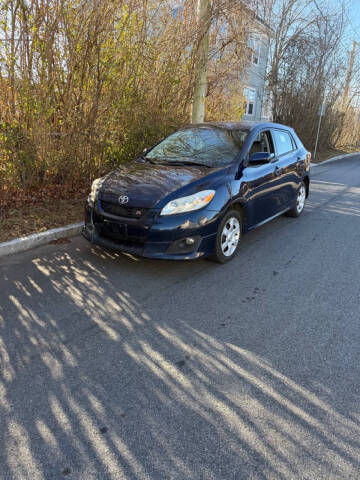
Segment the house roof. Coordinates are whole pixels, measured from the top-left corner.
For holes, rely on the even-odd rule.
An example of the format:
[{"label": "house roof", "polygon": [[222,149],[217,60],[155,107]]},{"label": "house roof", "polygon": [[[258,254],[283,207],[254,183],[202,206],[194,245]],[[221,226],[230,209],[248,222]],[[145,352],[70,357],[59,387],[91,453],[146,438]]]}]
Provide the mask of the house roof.
[{"label": "house roof", "polygon": [[250,14],[254,16],[254,20],[255,20],[266,30],[268,35],[272,36],[275,32],[275,30],[267,23],[266,23],[264,19],[259,16],[253,8],[249,5],[248,4],[246,0],[240,0],[240,4],[241,2],[245,8]]}]

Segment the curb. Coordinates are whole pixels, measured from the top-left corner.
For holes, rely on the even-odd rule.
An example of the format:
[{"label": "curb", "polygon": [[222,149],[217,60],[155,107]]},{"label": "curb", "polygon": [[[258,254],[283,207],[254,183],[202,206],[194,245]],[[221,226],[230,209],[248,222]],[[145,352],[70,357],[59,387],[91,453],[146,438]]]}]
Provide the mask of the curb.
[{"label": "curb", "polygon": [[322,162],[318,163],[311,163],[310,166],[313,167],[321,166],[322,165],[336,161],[344,159],[349,159],[352,157],[356,157],[360,155],[360,152],[354,152],[356,153],[352,153],[343,155],[336,156]]},{"label": "curb", "polygon": [[39,246],[44,245],[54,240],[71,237],[79,234],[83,225],[82,221],[81,223],[71,224],[63,227],[51,229],[40,233],[36,233],[25,237],[21,237],[7,242],[0,243],[0,257],[22,252],[26,251]]}]

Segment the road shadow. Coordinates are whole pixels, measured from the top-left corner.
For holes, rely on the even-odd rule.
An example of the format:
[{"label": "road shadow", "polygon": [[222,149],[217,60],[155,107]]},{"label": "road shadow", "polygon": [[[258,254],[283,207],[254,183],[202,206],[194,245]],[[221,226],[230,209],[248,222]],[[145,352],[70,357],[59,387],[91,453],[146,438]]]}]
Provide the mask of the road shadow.
[{"label": "road shadow", "polygon": [[[205,261],[191,263],[157,262],[138,259],[95,248],[78,239],[71,245],[47,247],[34,256],[28,255],[23,266],[16,262],[1,270],[3,291],[0,308],[0,398],[1,420],[0,479],[66,478],[163,479],[252,479],[331,478],[360,478],[360,414],[356,389],[340,392],[342,386],[349,386],[346,371],[334,389],[334,376],[315,347],[314,332],[322,339],[331,323],[325,318],[315,326],[310,313],[308,318],[297,316],[296,299],[279,298],[280,309],[275,316],[270,309],[269,299],[280,285],[286,284],[289,260],[296,264],[298,256],[286,256],[289,230],[288,219],[280,219],[271,227],[267,226],[244,241],[244,252],[231,264],[221,267]],[[282,246],[283,271],[279,273],[279,256],[262,271],[259,244],[265,237],[275,236],[276,246]],[[344,221],[353,221],[358,211],[353,200],[347,196],[328,209],[328,216],[341,215]],[[317,206],[310,205],[300,224],[292,223],[297,231],[310,220],[309,212]],[[306,231],[298,241],[311,242],[311,235]],[[359,339],[359,329],[351,325],[353,338]],[[282,332],[287,332],[288,345],[283,343]],[[349,355],[355,355],[353,345],[349,345]],[[360,194],[350,190],[348,196]]]}]

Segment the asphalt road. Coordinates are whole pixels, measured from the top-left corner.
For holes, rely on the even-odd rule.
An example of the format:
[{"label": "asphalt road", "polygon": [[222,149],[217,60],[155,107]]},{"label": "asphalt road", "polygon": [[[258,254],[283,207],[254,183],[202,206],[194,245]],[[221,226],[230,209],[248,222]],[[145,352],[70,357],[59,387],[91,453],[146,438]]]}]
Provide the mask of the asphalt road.
[{"label": "asphalt road", "polygon": [[66,245],[49,245],[0,261],[0,479],[214,479],[218,480],[293,479],[360,479],[360,158],[331,163],[313,169],[311,194],[303,216],[298,219],[281,217],[244,237],[241,251],[234,261],[221,267],[206,260],[189,263],[144,260],[102,251],[79,237]]}]

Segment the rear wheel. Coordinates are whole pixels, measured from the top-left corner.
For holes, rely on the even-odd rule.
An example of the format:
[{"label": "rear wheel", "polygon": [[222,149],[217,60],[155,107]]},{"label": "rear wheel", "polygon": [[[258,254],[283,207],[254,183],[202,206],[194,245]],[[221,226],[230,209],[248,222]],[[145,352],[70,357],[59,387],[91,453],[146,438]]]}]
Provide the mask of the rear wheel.
[{"label": "rear wheel", "polygon": [[304,182],[302,182],[297,192],[296,197],[296,202],[294,207],[286,213],[287,216],[296,217],[300,216],[304,210],[306,198],[306,187]]},{"label": "rear wheel", "polygon": [[238,250],[240,242],[242,226],[242,221],[240,213],[236,210],[231,210],[225,214],[225,215],[219,226],[216,239],[216,250],[214,255],[209,258],[219,263],[225,263],[232,259],[236,254]]}]

